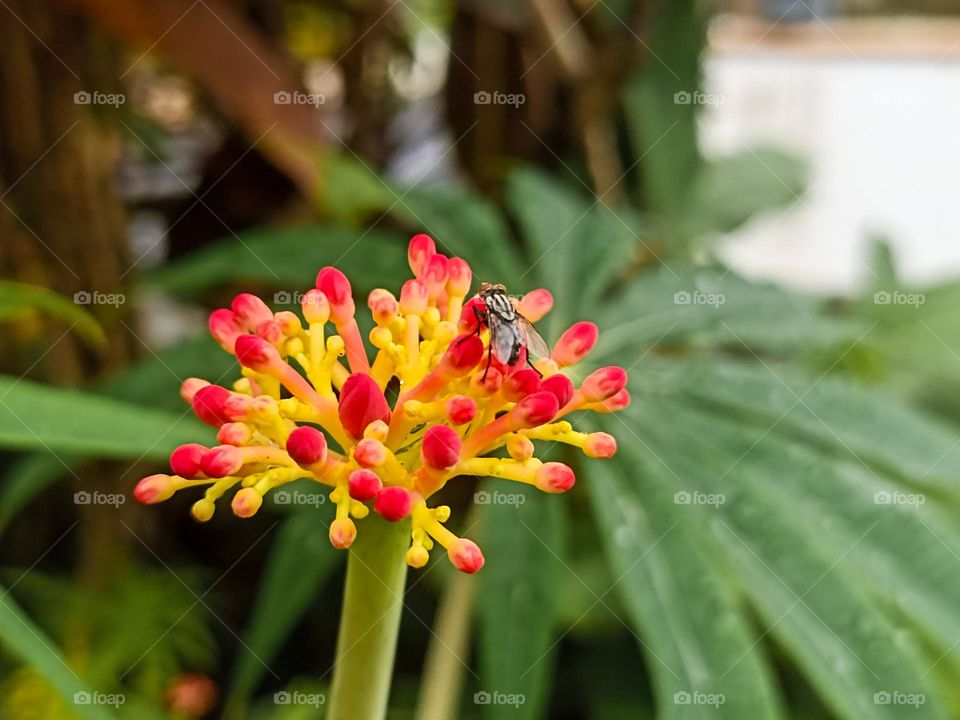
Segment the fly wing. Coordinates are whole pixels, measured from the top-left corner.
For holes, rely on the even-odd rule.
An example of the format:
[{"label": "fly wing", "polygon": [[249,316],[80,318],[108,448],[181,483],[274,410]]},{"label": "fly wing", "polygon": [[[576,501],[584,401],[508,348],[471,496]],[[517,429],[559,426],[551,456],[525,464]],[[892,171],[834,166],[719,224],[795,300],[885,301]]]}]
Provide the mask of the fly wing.
[{"label": "fly wing", "polygon": [[490,330],[490,346],[493,356],[500,362],[506,364],[515,363],[517,354],[522,341],[517,326],[513,323],[504,321],[495,313],[490,312],[487,319]]},{"label": "fly wing", "polygon": [[531,361],[542,358],[548,358],[551,354],[549,346],[530,321],[518,313],[517,316],[517,324],[523,336],[524,343],[527,349]]}]

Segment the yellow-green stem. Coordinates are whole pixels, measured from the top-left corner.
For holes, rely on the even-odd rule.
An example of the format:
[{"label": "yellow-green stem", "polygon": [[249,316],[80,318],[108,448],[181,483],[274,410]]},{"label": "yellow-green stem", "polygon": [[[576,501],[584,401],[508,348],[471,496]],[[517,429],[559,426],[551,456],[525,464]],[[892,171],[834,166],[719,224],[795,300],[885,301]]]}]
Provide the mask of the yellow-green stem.
[{"label": "yellow-green stem", "polygon": [[388,523],[375,515],[365,521],[349,553],[344,599],[339,632],[328,720],[383,720],[386,714],[402,607],[406,572],[405,553],[409,542],[410,522]]}]

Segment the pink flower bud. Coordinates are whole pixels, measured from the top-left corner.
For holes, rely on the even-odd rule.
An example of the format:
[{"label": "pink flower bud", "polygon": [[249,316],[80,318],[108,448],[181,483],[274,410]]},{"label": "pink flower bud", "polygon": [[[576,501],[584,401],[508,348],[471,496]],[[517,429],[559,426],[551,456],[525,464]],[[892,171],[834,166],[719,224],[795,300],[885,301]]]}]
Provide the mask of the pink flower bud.
[{"label": "pink flower bud", "polygon": [[178,447],[171,453],[169,461],[171,469],[175,475],[190,479],[195,479],[203,475],[203,471],[201,466],[201,462],[208,449],[202,445],[193,443],[182,445]]},{"label": "pink flower bud", "polygon": [[225,308],[221,308],[212,312],[209,317],[208,322],[209,330],[212,336],[219,345],[229,352],[231,352],[237,337],[245,332],[236,321],[234,313],[230,310]]},{"label": "pink flower bud", "polygon": [[389,486],[384,488],[378,493],[374,507],[375,511],[388,521],[395,522],[405,518],[410,512],[412,505],[412,500],[410,494],[405,488],[397,486]]},{"label": "pink flower bud", "polygon": [[345,517],[336,519],[330,524],[329,534],[329,538],[332,545],[338,549],[348,549],[352,544],[356,538],[357,530],[355,524],[350,518]]},{"label": "pink flower bud", "polygon": [[447,371],[456,376],[464,376],[478,364],[486,351],[478,335],[462,335],[452,341],[441,359],[441,364]]},{"label": "pink flower bud", "polygon": [[301,303],[301,307],[306,321],[311,324],[316,323],[322,324],[327,322],[330,317],[330,303],[326,295],[321,290],[315,289],[311,289],[304,294]]},{"label": "pink flower bud", "polygon": [[461,445],[461,439],[452,428],[442,425],[436,425],[429,428],[424,434],[421,451],[423,460],[426,465],[436,469],[445,469],[455,466],[459,460]]},{"label": "pink flower bud", "polygon": [[422,280],[413,279],[405,282],[402,287],[399,304],[400,309],[403,314],[411,314],[422,315],[427,309],[429,296],[427,286]]},{"label": "pink flower bud", "polygon": [[327,442],[323,432],[313,427],[304,425],[296,428],[289,435],[286,442],[286,449],[291,458],[300,466],[307,467],[326,461],[328,452]]},{"label": "pink flower bud", "polygon": [[399,304],[393,294],[384,289],[376,289],[370,292],[368,299],[368,306],[370,309],[374,320],[379,327],[385,327],[392,323],[396,316],[399,308]]},{"label": "pink flower bud", "polygon": [[211,384],[207,381],[199,378],[188,378],[181,383],[180,393],[181,397],[189,404],[193,404],[193,399],[198,390]]},{"label": "pink flower bud", "polygon": [[535,480],[537,487],[544,492],[553,493],[561,493],[570,489],[575,483],[575,476],[571,468],[561,463],[553,462],[548,462],[541,466],[536,473]]},{"label": "pink flower bud", "polygon": [[155,474],[142,479],[136,485],[133,492],[135,498],[140,502],[144,504],[154,504],[167,500],[173,495],[175,488],[171,477],[164,474]]},{"label": "pink flower bud", "polygon": [[220,478],[232,475],[239,471],[243,464],[243,454],[237,447],[230,445],[221,445],[207,451],[201,458],[201,466],[204,473],[210,478]]},{"label": "pink flower bud", "polygon": [[279,353],[276,348],[263,338],[255,335],[242,335],[236,339],[235,353],[241,365],[259,372],[267,372],[283,363]]},{"label": "pink flower bud", "polygon": [[474,297],[467,301],[463,306],[458,323],[458,330],[463,333],[476,333],[481,319],[486,317],[486,308],[485,303],[480,297]]},{"label": "pink flower bud", "polygon": [[559,404],[555,395],[545,391],[538,391],[527,396],[516,404],[510,414],[515,426],[521,428],[532,428],[548,423],[554,418],[559,410]]},{"label": "pink flower bud", "polygon": [[348,478],[349,493],[352,498],[361,502],[365,502],[376,497],[383,487],[381,479],[372,471],[368,469],[360,469],[351,472]]},{"label": "pink flower bud", "polygon": [[448,557],[453,565],[459,570],[466,573],[471,574],[475,573],[481,569],[485,561],[482,553],[478,546],[473,542],[464,538],[460,538],[451,543],[448,549]]},{"label": "pink flower bud", "polygon": [[596,344],[598,337],[598,328],[594,323],[582,321],[576,323],[564,332],[554,347],[551,357],[561,367],[576,365],[583,360]]},{"label": "pink flower bud", "polygon": [[351,436],[356,439],[362,438],[365,428],[372,422],[379,420],[389,423],[390,415],[390,410],[382,391],[371,376],[361,373],[354,373],[347,378],[341,390],[338,410],[340,419],[344,427]]},{"label": "pink flower bud", "polygon": [[247,518],[252,516],[258,511],[262,504],[264,498],[254,488],[248,487],[240,490],[235,494],[231,503],[231,508],[235,515],[242,518]]},{"label": "pink flower bud", "polygon": [[[217,436],[218,443],[226,445],[243,446],[250,442],[252,438],[252,431],[249,426],[241,422],[231,422],[223,425],[219,430]],[[229,402],[224,406],[229,408]]]},{"label": "pink flower bud", "polygon": [[447,419],[454,425],[462,425],[470,422],[475,418],[477,411],[477,406],[475,400],[470,397],[462,395],[457,395],[448,399],[445,404],[445,411]]},{"label": "pink flower bud", "polygon": [[418,277],[420,276],[429,260],[436,252],[436,247],[434,241],[427,234],[417,234],[411,238],[408,248],[408,263],[414,275]]},{"label": "pink flower bud", "polygon": [[540,387],[540,390],[552,393],[557,397],[559,407],[564,408],[574,395],[574,387],[572,381],[567,376],[558,373],[550,376],[543,380]]},{"label": "pink flower bud", "polygon": [[550,292],[545,289],[536,289],[524,295],[520,300],[518,304],[517,309],[522,315],[532,323],[536,323],[549,313],[553,305],[553,298]]},{"label": "pink flower bud", "polygon": [[[251,414],[255,399],[249,396],[236,393],[230,393],[223,403],[222,415],[230,421],[238,421],[245,420]],[[234,444],[232,443],[223,443],[226,444]]]},{"label": "pink flower bud", "polygon": [[217,385],[207,385],[197,390],[192,399],[192,408],[197,417],[203,422],[214,427],[218,427],[224,423],[232,420],[224,413],[224,403],[232,395],[227,389]]},{"label": "pink flower bud", "polygon": [[340,270],[327,266],[319,271],[316,282],[316,287],[324,293],[329,301],[331,309],[331,316],[335,324],[342,324],[353,318],[355,309],[350,282]]},{"label": "pink flower bud", "polygon": [[617,452],[617,444],[616,440],[613,436],[603,432],[595,432],[589,434],[583,448],[586,455],[592,458],[610,458]]},{"label": "pink flower bud", "polygon": [[594,407],[597,411],[606,413],[617,412],[626,408],[630,405],[631,399],[630,393],[627,389],[623,389],[611,397]]},{"label": "pink flower bud", "polygon": [[444,255],[437,253],[430,257],[424,269],[423,276],[423,280],[429,289],[431,298],[434,299],[444,290],[448,275],[448,259]]},{"label": "pink flower bud", "polygon": [[624,389],[627,381],[627,374],[625,370],[617,366],[608,366],[591,373],[583,382],[581,388],[584,398],[590,402],[602,402],[612,397]]},{"label": "pink flower bud", "polygon": [[517,401],[538,390],[541,384],[540,374],[537,371],[529,368],[524,368],[511,373],[505,380],[502,387],[503,395],[510,401]]},{"label": "pink flower bud", "polygon": [[259,298],[249,293],[243,293],[236,296],[232,302],[231,307],[237,322],[248,329],[253,330],[261,324],[273,319],[273,314],[269,307]]},{"label": "pink flower bud", "polygon": [[271,320],[260,324],[256,327],[255,332],[256,336],[262,338],[273,345],[277,345],[283,336],[280,324],[274,320]]},{"label": "pink flower bud", "polygon": [[366,438],[359,441],[354,449],[354,458],[361,467],[365,468],[378,467],[384,464],[387,459],[387,450],[381,441],[374,439]]},{"label": "pink flower bud", "polygon": [[460,258],[455,257],[449,259],[447,265],[447,273],[446,290],[449,296],[464,297],[469,291],[472,280],[472,272],[468,263],[464,260]]},{"label": "pink flower bud", "polygon": [[166,690],[164,697],[167,706],[173,715],[184,718],[200,718],[206,716],[213,710],[216,700],[216,688],[213,682],[208,676],[201,674],[185,674],[175,677]]}]

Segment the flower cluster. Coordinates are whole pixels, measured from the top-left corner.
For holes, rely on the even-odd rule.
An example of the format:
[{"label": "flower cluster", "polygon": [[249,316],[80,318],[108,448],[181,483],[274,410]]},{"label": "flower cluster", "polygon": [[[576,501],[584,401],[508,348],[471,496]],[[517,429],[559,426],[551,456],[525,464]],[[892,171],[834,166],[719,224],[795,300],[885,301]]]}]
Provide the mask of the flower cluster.
[{"label": "flower cluster", "polygon": [[[234,490],[230,507],[239,518],[255,515],[269,491],[304,477],[326,486],[337,511],[328,529],[331,544],[348,549],[358,533],[355,523],[372,510],[391,522],[411,518],[411,543],[405,559],[413,568],[425,565],[434,542],[445,548],[452,563],[463,572],[476,572],[485,562],[477,544],[453,534],[444,525],[450,514],[449,506],[429,507],[428,500],[456,475],[490,476],[530,484],[547,493],[565,492],[575,483],[574,473],[568,465],[534,458],[534,441],[563,442],[580,448],[588,457],[607,458],[617,450],[612,435],[576,432],[565,417],[575,410],[616,411],[629,404],[625,370],[608,366],[589,374],[577,388],[563,371],[586,357],[598,338],[596,325],[578,321],[559,338],[549,358],[538,359],[534,370],[523,351],[514,366],[499,362],[489,350],[485,303],[479,296],[467,299],[473,275],[466,261],[438,254],[430,237],[418,234],[409,243],[408,260],[415,277],[404,284],[398,298],[385,289],[372,290],[367,301],[375,325],[368,337],[376,352],[371,364],[356,319],[352,287],[342,271],[325,266],[302,301],[303,322],[293,311],[274,312],[253,294],[237,295],[230,308],[213,311],[209,323],[212,337],[241,363],[243,376],[230,389],[195,378],[184,381],[180,392],[200,420],[218,429],[216,447],[182,444],[169,457],[173,475],[160,474],[141,479],[133,492],[142,503],[162,502],[184,487],[206,487],[203,497],[192,505],[192,515],[201,522],[211,519],[217,499]],[[551,310],[552,296],[545,290],[534,290],[517,301],[517,311],[534,323]],[[386,396],[397,396],[391,408]]]}]

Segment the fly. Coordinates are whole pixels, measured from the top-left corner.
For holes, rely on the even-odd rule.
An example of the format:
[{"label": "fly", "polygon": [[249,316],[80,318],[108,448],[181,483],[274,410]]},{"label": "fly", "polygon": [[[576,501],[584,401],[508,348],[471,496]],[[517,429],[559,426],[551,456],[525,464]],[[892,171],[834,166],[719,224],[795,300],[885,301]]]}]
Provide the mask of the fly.
[{"label": "fly", "polygon": [[490,331],[488,359],[482,378],[484,381],[494,357],[500,362],[510,366],[516,365],[520,358],[521,350],[526,348],[526,361],[532,368],[531,355],[537,358],[549,357],[550,353],[548,345],[530,321],[520,313],[517,307],[519,298],[507,294],[506,289],[502,284],[482,283],[477,296],[484,301],[484,312],[474,306],[474,311],[478,324],[478,333],[484,324]]}]

